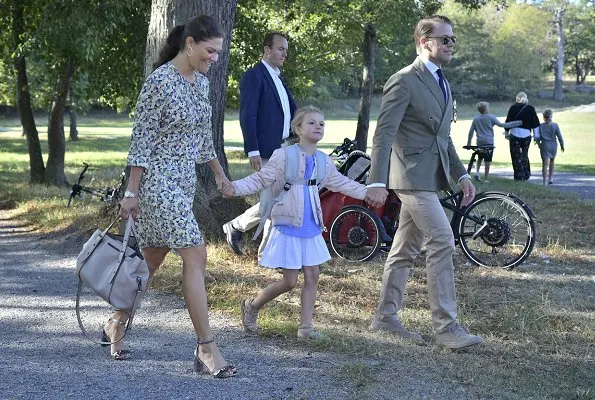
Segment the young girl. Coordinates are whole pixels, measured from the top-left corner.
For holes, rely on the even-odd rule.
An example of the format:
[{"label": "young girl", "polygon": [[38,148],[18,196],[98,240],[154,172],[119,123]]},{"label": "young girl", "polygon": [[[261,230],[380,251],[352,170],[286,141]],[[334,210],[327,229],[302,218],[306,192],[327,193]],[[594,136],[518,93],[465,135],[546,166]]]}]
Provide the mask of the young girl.
[{"label": "young girl", "polygon": [[[291,290],[296,286],[299,270],[303,270],[304,280],[301,296],[301,306],[300,323],[297,334],[299,339],[320,339],[324,336],[313,328],[312,321],[319,277],[319,265],[329,260],[330,256],[322,235],[323,221],[318,188],[312,181],[317,178],[318,168],[323,168],[324,176],[317,184],[359,199],[365,199],[366,189],[364,185],[351,180],[337,171],[331,158],[322,152],[316,157],[316,145],[324,136],[324,117],[321,111],[313,106],[307,106],[297,110],[291,124],[292,130],[299,136],[297,164],[298,179],[310,180],[309,184],[293,184],[287,189],[285,168],[287,151],[296,150],[281,148],[276,150],[268,162],[261,170],[233,183],[223,190],[224,195],[244,196],[258,192],[271,185],[275,199],[285,189],[287,190],[279,202],[275,203],[271,212],[272,229],[259,262],[263,267],[284,269],[282,279],[267,286],[252,299],[246,299],[241,302],[241,312],[244,329],[249,332],[256,332],[258,312],[265,304],[282,294]],[[325,166],[316,165],[316,159],[325,161]]]},{"label": "young girl", "polygon": [[[552,178],[554,170],[554,162],[557,152],[557,141],[559,141],[562,152],[564,152],[564,142],[559,127],[557,123],[552,122],[552,109],[546,109],[543,113],[544,122],[537,128],[534,136],[536,141],[539,146],[542,160],[542,170],[543,184],[546,185],[546,177],[548,177],[547,184],[553,184]],[[548,174],[548,165],[549,167],[549,177]]]}]

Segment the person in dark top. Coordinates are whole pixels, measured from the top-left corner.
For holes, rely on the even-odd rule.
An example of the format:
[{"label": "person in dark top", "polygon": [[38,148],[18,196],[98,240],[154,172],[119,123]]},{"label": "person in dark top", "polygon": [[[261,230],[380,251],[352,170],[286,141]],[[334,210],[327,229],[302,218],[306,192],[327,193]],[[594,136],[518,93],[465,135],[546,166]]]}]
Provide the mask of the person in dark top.
[{"label": "person in dark top", "polygon": [[531,175],[528,153],[529,146],[531,142],[531,137],[532,131],[539,126],[540,122],[534,107],[528,104],[528,98],[525,92],[519,92],[516,97],[516,103],[510,107],[505,123],[517,120],[522,120],[522,125],[506,131],[506,136],[509,141],[511,157],[515,180],[524,181],[529,179]]}]

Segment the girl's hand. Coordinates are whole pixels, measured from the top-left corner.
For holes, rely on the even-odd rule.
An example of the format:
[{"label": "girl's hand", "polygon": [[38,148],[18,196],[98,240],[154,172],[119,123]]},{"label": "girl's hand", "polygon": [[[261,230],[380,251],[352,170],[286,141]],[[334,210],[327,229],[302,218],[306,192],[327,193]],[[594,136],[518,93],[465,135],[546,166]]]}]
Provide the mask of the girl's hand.
[{"label": "girl's hand", "polygon": [[235,190],[233,185],[230,181],[229,184],[224,186],[221,191],[222,191],[223,197],[227,198],[235,196]]},{"label": "girl's hand", "polygon": [[133,198],[124,198],[120,201],[118,215],[124,219],[127,219],[130,214],[133,219],[137,220],[138,210],[138,196]]},{"label": "girl's hand", "polygon": [[222,193],[224,197],[230,197],[234,196],[235,191],[233,185],[225,175],[220,175],[222,176],[215,176],[216,181],[218,190]]}]

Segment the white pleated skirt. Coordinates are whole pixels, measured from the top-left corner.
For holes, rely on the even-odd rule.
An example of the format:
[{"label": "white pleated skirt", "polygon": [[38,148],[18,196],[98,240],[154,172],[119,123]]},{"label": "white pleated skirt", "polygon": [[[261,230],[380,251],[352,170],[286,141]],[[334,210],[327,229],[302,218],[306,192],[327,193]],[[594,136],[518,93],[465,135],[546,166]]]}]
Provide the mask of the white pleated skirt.
[{"label": "white pleated skirt", "polygon": [[286,235],[273,227],[270,233],[269,237],[262,254],[259,264],[268,268],[299,269],[303,267],[314,266],[319,265],[331,259],[327,246],[321,234],[310,238],[303,238]]}]

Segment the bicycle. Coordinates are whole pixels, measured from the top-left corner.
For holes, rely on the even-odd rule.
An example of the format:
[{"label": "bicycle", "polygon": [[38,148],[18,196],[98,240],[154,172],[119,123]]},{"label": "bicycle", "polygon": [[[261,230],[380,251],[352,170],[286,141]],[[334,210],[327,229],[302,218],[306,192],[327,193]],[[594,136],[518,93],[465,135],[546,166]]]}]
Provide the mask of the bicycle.
[{"label": "bicycle", "polygon": [[[470,205],[464,207],[460,205],[463,196],[461,192],[448,192],[439,199],[442,206],[451,211],[450,225],[457,244],[459,244],[465,255],[474,264],[486,267],[499,267],[511,270],[523,262],[530,254],[535,244],[535,215],[528,205],[515,195],[509,193],[494,191],[487,191],[477,195]],[[329,201],[322,202],[323,214],[327,212],[325,206],[336,213],[325,217],[325,226],[331,226],[325,237],[336,255],[349,261],[365,261],[371,259],[380,251],[388,251],[398,228],[398,220],[400,209],[400,201],[395,191],[389,190],[389,195],[383,207],[368,208],[361,201],[350,198],[342,199],[336,196]],[[369,169],[369,163],[364,172],[359,174],[358,180],[363,183]],[[349,156],[339,171],[348,174],[346,170],[340,171],[349,161]],[[361,152],[366,157],[369,162],[369,156]]]},{"label": "bicycle", "polygon": [[79,175],[76,183],[73,184],[70,191],[67,206],[68,208],[71,204],[72,200],[77,196],[81,198],[83,193],[86,193],[98,198],[112,207],[121,198],[122,191],[125,186],[126,176],[125,172],[122,172],[119,184],[115,187],[107,187],[102,190],[84,186],[81,184],[90,165],[84,162],[83,163],[83,169]]}]

